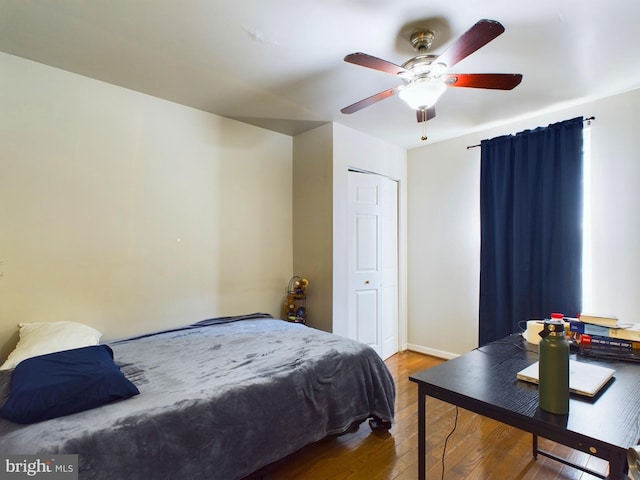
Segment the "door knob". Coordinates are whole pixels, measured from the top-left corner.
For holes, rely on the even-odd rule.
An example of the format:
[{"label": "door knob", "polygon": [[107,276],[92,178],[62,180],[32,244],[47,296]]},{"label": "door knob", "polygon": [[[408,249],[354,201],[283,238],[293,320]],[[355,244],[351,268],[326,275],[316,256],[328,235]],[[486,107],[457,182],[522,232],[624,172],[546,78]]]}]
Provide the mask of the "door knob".
[{"label": "door knob", "polygon": [[364,284],[367,285],[371,284],[370,283],[370,281],[369,280],[365,280]]}]

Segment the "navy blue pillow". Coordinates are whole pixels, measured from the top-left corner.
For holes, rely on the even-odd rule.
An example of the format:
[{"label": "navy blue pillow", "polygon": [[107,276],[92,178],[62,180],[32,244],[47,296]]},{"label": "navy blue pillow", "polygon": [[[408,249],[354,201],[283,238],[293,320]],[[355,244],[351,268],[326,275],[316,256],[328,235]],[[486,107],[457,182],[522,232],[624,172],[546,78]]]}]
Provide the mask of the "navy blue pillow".
[{"label": "navy blue pillow", "polygon": [[12,372],[9,397],[0,410],[0,417],[16,423],[32,423],[67,415],[97,407],[115,400],[128,398],[140,393],[137,387],[126,378],[114,362],[112,349],[106,345],[97,345],[53,353],[27,359],[19,363]]}]

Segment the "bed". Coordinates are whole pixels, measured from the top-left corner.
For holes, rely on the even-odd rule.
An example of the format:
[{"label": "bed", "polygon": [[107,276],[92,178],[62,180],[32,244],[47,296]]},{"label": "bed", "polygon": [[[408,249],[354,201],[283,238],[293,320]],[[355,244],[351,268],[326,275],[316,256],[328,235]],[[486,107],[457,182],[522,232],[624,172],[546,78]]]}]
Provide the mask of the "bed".
[{"label": "bed", "polygon": [[295,452],[304,446],[329,436],[341,435],[368,419],[372,428],[390,428],[394,413],[395,387],[388,369],[373,349],[361,343],[301,325],[275,319],[265,313],[212,319],[170,330],[108,343],[102,350],[111,350],[114,361],[123,375],[139,392],[95,408],[24,425],[0,418],[0,450],[5,454],[78,454],[80,479],[240,479]]}]

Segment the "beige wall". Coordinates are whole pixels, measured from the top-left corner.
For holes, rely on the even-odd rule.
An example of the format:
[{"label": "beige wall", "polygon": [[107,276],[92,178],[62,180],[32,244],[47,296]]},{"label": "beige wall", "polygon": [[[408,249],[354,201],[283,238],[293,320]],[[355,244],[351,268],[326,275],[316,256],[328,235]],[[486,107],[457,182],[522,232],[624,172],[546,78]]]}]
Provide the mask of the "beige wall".
[{"label": "beige wall", "polygon": [[293,265],[295,274],[308,278],[310,282],[306,306],[308,313],[307,325],[329,332],[333,331],[332,317],[333,296],[333,223],[332,206],[333,184],[333,124],[327,124],[294,137],[293,144],[293,236]]},{"label": "beige wall", "polygon": [[292,270],[292,210],[291,206],[292,138],[11,56],[0,53],[0,297],[0,358],[4,357],[14,341],[18,322],[65,320],[85,322],[101,330],[107,339],[188,323],[213,316],[263,311],[279,316],[280,303]]},{"label": "beige wall", "polygon": [[640,108],[640,89],[619,95],[578,105],[456,139],[408,151],[409,207],[409,344],[412,349],[447,357],[463,353],[477,347],[478,333],[479,261],[480,241],[479,196],[480,148],[467,150],[466,146],[477,144],[483,139],[516,132],[583,115],[596,117],[590,130],[592,151],[592,258],[593,262],[592,303],[589,308],[597,312],[614,314],[624,321],[640,323],[640,303],[638,273],[640,269],[640,216],[637,209],[640,204],[640,164],[638,157],[640,142],[638,112]]}]

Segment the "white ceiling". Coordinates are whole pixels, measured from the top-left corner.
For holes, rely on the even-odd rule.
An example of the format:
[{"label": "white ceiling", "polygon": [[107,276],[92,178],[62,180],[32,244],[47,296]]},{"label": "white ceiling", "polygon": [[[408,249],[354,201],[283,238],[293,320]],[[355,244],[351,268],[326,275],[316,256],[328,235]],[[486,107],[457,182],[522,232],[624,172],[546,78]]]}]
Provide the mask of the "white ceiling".
[{"label": "white ceiling", "polygon": [[437,117],[427,123],[428,142],[439,141],[513,119],[567,106],[573,102],[601,97],[640,87],[640,52],[637,45],[640,10],[639,0],[541,0],[525,2],[510,0],[44,0],[0,0],[0,50],[100,80],[291,135],[334,121],[407,148],[421,146],[422,127],[416,122],[415,113],[395,96],[348,116],[340,113],[340,108],[403,82],[394,76],[343,62],[347,53],[364,52],[400,65],[415,54],[407,39],[415,25],[430,27],[437,34],[431,52],[438,53],[481,18],[499,20],[507,30],[500,36],[450,69],[452,73],[523,73],[523,82],[512,91],[451,88],[437,101]]}]

